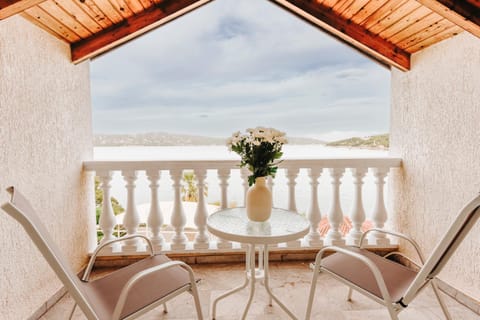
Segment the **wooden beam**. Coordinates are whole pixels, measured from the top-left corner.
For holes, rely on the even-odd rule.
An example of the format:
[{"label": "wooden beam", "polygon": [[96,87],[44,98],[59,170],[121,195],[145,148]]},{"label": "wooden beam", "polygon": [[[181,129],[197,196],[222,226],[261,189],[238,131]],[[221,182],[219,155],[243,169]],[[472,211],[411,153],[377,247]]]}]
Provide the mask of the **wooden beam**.
[{"label": "wooden beam", "polygon": [[326,7],[313,0],[270,0],[284,7],[298,16],[304,19],[334,36],[380,62],[387,65],[394,66],[404,71],[410,70],[410,54],[404,50],[387,41],[379,36],[369,31],[363,27],[345,19],[331,10],[331,8]]},{"label": "wooden beam", "polygon": [[421,4],[453,23],[465,30],[480,38],[480,1],[476,0],[416,0]]},{"label": "wooden beam", "polygon": [[46,0],[0,0],[0,20],[2,20],[22,12],[23,11],[41,3],[45,1]]},{"label": "wooden beam", "polygon": [[71,53],[73,63],[78,63],[85,60],[106,52],[138,36],[156,28],[213,0],[165,0],[156,4],[139,14],[130,17],[90,37],[71,44]]}]

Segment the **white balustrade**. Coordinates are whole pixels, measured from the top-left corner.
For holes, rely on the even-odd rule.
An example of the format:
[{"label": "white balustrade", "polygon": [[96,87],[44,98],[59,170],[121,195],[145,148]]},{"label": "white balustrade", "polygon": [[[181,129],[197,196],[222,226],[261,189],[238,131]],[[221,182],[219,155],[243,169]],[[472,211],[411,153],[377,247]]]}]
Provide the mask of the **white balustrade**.
[{"label": "white balustrade", "polygon": [[248,177],[250,174],[249,170],[244,167],[240,170],[240,174],[241,176],[243,189],[244,193],[243,202],[243,206],[246,206],[246,197],[249,187]]},{"label": "white balustrade", "polygon": [[194,172],[197,180],[198,196],[198,201],[196,210],[195,215],[194,222],[197,228],[197,234],[195,238],[194,245],[194,249],[208,249],[209,245],[209,240],[208,236],[206,232],[206,223],[208,214],[205,199],[205,181],[207,173],[205,169],[196,169]]},{"label": "white balustrade", "polygon": [[295,212],[297,211],[296,202],[295,192],[296,180],[297,177],[299,172],[299,168],[288,168],[287,170],[286,168],[286,173],[288,189],[288,210]]},{"label": "white balustrade", "polygon": [[310,223],[310,229],[309,233],[305,237],[305,242],[311,247],[321,247],[323,244],[318,228],[319,224],[321,220],[321,214],[319,206],[318,195],[318,187],[319,183],[318,180],[322,172],[322,168],[317,167],[309,169],[310,185],[311,194],[310,199],[310,204],[307,211],[307,217]]},{"label": "white balustrade", "polygon": [[184,227],[186,223],[186,218],[183,206],[181,199],[181,181],[183,174],[183,169],[174,169],[170,171],[171,178],[173,182],[172,186],[174,190],[174,197],[172,213],[171,218],[171,224],[175,231],[175,235],[172,239],[171,246],[172,250],[178,250],[185,249],[187,241],[187,238],[184,232]]},{"label": "white balustrade", "polygon": [[147,176],[150,181],[151,198],[150,209],[147,222],[148,222],[148,226],[151,232],[150,240],[151,240],[153,245],[156,252],[160,252],[161,251],[165,241],[162,233],[161,232],[161,228],[164,222],[163,215],[159,203],[158,192],[160,175],[160,171],[155,169],[151,170],[146,170]]},{"label": "white balustrade", "polygon": [[[100,244],[116,239],[113,235],[114,228],[116,224],[116,220],[112,206],[111,201],[110,191],[111,187],[110,183],[112,178],[112,171],[100,171],[97,172],[100,182],[100,187],[103,193],[102,206],[102,211],[99,220],[99,225],[103,233],[103,237]],[[112,254],[114,247],[110,246],[103,250],[107,251]]]},{"label": "white balustrade", "polygon": [[[387,219],[387,211],[385,206],[384,197],[384,192],[385,178],[389,172],[389,168],[373,168],[373,174],[375,178],[376,192],[376,199],[375,204],[372,215],[372,219],[375,228],[383,228]],[[384,233],[372,232],[368,236],[369,245],[380,246],[386,246],[390,244],[390,240],[388,239]]]},{"label": "white balustrade", "polygon": [[328,215],[328,220],[330,224],[330,228],[326,237],[325,242],[328,245],[344,245],[345,242],[340,231],[340,226],[343,221],[343,214],[341,206],[339,193],[340,189],[341,179],[344,173],[345,169],[343,168],[332,168],[329,169],[332,180],[332,203]]},{"label": "white balustrade", "polygon": [[[124,227],[129,235],[138,232],[148,234],[154,245],[156,251],[212,251],[219,250],[228,251],[243,250],[242,246],[220,239],[211,239],[206,228],[206,223],[211,206],[207,206],[207,181],[216,181],[209,173],[216,172],[218,185],[209,185],[208,190],[218,194],[219,209],[228,208],[230,197],[240,204],[248,189],[248,170],[238,167],[238,161],[228,160],[212,160],[208,161],[98,161],[86,162],[84,166],[86,171],[95,172],[101,182],[100,187],[103,192],[103,202],[99,225],[104,234],[101,243],[114,239],[116,220],[111,204],[112,180],[120,173],[125,181],[126,193]],[[309,233],[302,239],[270,248],[274,250],[281,250],[299,248],[319,248],[325,245],[357,244],[362,234],[362,227],[368,219],[376,227],[383,227],[389,219],[385,205],[384,193],[385,181],[390,169],[399,167],[402,160],[393,158],[380,158],[376,159],[322,159],[284,160],[279,166],[279,172],[284,171],[284,178],[281,173],[274,187],[272,178],[267,181],[274,195],[274,206],[278,206],[276,200],[285,202],[281,205],[294,212],[301,208],[299,214],[305,214],[310,224]],[[182,202],[182,181],[184,169],[195,173],[198,203],[188,206]],[[141,254],[144,249],[143,242],[126,242],[122,247],[108,248],[105,254]],[[352,174],[353,191],[350,203],[341,203],[340,192],[344,193],[341,180],[347,168]],[[150,210],[147,217],[140,219],[136,204],[136,191],[138,197],[150,196]],[[372,233],[368,240],[368,245],[375,247],[391,247],[390,239],[380,234]],[[322,216],[320,205],[330,205],[327,216],[330,229],[324,239],[321,235],[319,228]],[[352,226],[347,235],[342,234],[344,218],[342,207],[350,207],[349,216]],[[168,194],[172,202],[170,215],[166,223],[160,205]],[[365,196],[374,208],[366,218],[364,205]],[[140,194],[137,185],[137,175],[139,185],[148,185],[147,194]],[[188,239],[186,232],[191,233],[192,224],[196,231]],[[169,175],[172,181],[171,187],[162,183],[167,181]],[[323,169],[328,169],[329,175],[322,175]],[[161,175],[161,171],[166,171],[168,175]],[[140,223],[146,222],[147,229]],[[310,192],[310,197],[302,195]],[[186,228],[187,218],[190,224]]]},{"label": "white balustrade", "polygon": [[360,239],[362,235],[362,226],[365,220],[365,213],[363,205],[362,196],[363,179],[366,173],[367,173],[367,169],[363,168],[355,168],[351,169],[354,187],[354,196],[350,216],[352,223],[352,227],[348,235],[347,240],[347,245],[359,245]]},{"label": "white balustrade", "polygon": [[[221,190],[221,198],[220,209],[227,209],[228,207],[228,180],[230,177],[230,169],[223,168],[218,170],[218,176],[220,183],[219,183]],[[217,238],[217,245],[218,249],[227,249],[232,248],[233,244],[229,241],[225,240],[221,238]]]},{"label": "white balustrade", "polygon": [[[127,231],[127,235],[137,234],[137,229],[140,222],[140,218],[138,214],[135,199],[135,182],[137,178],[137,171],[131,170],[126,170],[122,172],[124,178],[126,182],[127,196],[127,202],[123,224]],[[146,245],[140,243],[139,239],[132,239],[126,241],[123,245],[122,250],[126,252],[135,252],[140,249],[141,251],[141,247]]]}]

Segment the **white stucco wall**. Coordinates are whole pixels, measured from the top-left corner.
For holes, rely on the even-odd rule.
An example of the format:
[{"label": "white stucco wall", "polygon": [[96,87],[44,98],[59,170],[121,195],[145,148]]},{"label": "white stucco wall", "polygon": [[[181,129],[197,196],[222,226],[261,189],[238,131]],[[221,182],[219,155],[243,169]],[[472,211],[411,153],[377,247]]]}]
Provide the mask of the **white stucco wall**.
[{"label": "white stucco wall", "polygon": [[[403,158],[403,174],[393,179],[393,207],[396,215],[395,222],[401,230],[410,234],[416,239],[428,255],[449,226],[457,212],[464,204],[480,191],[480,39],[465,32],[453,38],[442,42],[413,55],[411,72],[392,71],[391,155]],[[439,276],[444,281],[480,302],[480,222],[473,230],[446,267]]]},{"label": "white stucco wall", "polygon": [[[31,201],[61,249],[76,270],[85,263],[87,248],[87,226],[93,203],[93,186],[82,172],[82,161],[92,159],[92,139],[90,93],[89,62],[76,65],[70,63],[69,46],[20,17],[14,17],[0,22],[0,204],[8,200],[5,188],[10,185],[16,185]],[[0,215],[0,319],[26,319],[62,286],[19,225],[1,210]]]}]

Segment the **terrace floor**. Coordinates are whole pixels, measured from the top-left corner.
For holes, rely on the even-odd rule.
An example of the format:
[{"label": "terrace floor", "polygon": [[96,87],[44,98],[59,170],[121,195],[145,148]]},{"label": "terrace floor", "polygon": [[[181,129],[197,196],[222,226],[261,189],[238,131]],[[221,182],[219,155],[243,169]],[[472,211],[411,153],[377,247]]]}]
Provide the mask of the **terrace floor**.
[{"label": "terrace floor", "polygon": [[[346,302],[347,287],[325,274],[319,277],[312,315],[312,319],[337,320],[347,319],[354,320],[362,320],[389,319],[386,309],[374,302],[357,293],[353,294],[353,302]],[[308,267],[308,263],[298,262],[270,262],[270,268],[271,278],[270,283],[274,292],[291,310],[298,318],[303,320],[312,272]],[[192,265],[197,277],[201,279],[199,285],[200,297],[205,319],[210,319],[211,303],[215,298],[225,291],[243,283],[244,264],[202,264]],[[417,320],[444,319],[442,312],[435,299],[431,289],[427,288],[409,307],[400,314],[400,320]],[[195,319],[195,311],[192,297],[188,294],[184,294],[168,303],[169,313],[164,315],[162,307],[156,309],[143,316],[141,320],[180,319]],[[283,311],[277,306],[269,307],[266,293],[262,285],[257,285],[254,300],[251,306],[247,319],[289,319]],[[248,296],[248,289],[240,292],[220,301],[217,308],[217,320],[239,319],[241,315]],[[73,305],[73,301],[67,294],[47,313],[40,320],[53,320],[66,319]],[[474,313],[448,296],[444,295],[453,319],[472,320],[479,320],[480,316]],[[86,319],[81,311],[77,309],[73,319],[78,320]]]}]

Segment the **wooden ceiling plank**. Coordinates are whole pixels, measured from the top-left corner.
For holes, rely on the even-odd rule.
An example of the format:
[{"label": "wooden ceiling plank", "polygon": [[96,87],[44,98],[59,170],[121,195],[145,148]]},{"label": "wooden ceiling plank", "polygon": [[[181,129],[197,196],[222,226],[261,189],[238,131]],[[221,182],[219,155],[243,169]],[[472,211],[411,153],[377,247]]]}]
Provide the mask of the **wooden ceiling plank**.
[{"label": "wooden ceiling plank", "polygon": [[108,0],[85,0],[86,4],[93,8],[97,7],[103,15],[107,17],[112,23],[114,25],[123,21],[124,19],[122,16]]},{"label": "wooden ceiling plank", "polygon": [[424,49],[428,47],[429,46],[454,36],[464,31],[463,29],[457,26],[452,24],[452,26],[434,35],[416,43],[411,45],[411,46],[404,48],[407,51],[411,53],[415,53],[416,52]]},{"label": "wooden ceiling plank", "polygon": [[385,4],[386,0],[370,0],[366,5],[361,8],[351,19],[355,24],[360,25],[370,16],[373,14],[380,8]]},{"label": "wooden ceiling plank", "polygon": [[402,70],[408,70],[410,66],[410,54],[391,43],[378,36],[373,34],[361,26],[354,24],[324,7],[313,3],[307,0],[272,0],[276,3],[326,31],[338,38],[368,54],[377,60],[385,64],[395,66]]},{"label": "wooden ceiling plank", "polygon": [[432,11],[427,8],[423,6],[419,5],[419,7],[411,12],[407,15],[403,17],[397,22],[380,31],[379,34],[382,38],[389,39],[398,33],[416,23],[432,13]]},{"label": "wooden ceiling plank", "polygon": [[107,51],[153,29],[195,9],[213,0],[168,0],[160,2],[160,4],[147,9],[140,14],[132,16],[121,23],[110,27],[87,39],[71,44],[72,54],[72,62],[77,63]]},{"label": "wooden ceiling plank", "polygon": [[125,1],[127,5],[131,10],[132,11],[136,14],[137,14],[141,13],[144,9],[144,8],[142,4],[139,0],[125,0]]},{"label": "wooden ceiling plank", "polygon": [[76,19],[91,32],[94,33],[98,32],[102,30],[102,26],[92,17],[86,12],[78,5],[79,1],[63,0],[57,0],[54,2],[61,7]]},{"label": "wooden ceiling plank", "polygon": [[50,29],[51,29],[57,33],[62,37],[64,41],[71,43],[82,40],[78,35],[53,17],[41,8],[37,6],[25,10],[25,12],[29,14],[32,18],[38,20],[41,24]]},{"label": "wooden ceiling plank", "polygon": [[340,1],[338,0],[325,0],[321,1],[317,1],[316,5],[322,5],[329,8],[333,8],[337,3],[338,2]]},{"label": "wooden ceiling plank", "polygon": [[343,17],[348,20],[350,19],[362,9],[369,1],[370,0],[355,0],[350,7],[347,8],[342,14]]},{"label": "wooden ceiling plank", "polygon": [[93,34],[86,28],[74,17],[73,17],[55,2],[51,0],[47,0],[38,6],[40,7],[54,17],[60,23],[61,23],[77,34],[81,38],[87,38]]},{"label": "wooden ceiling plank", "polygon": [[385,3],[385,5],[380,8],[374,13],[367,18],[361,25],[373,32],[371,29],[376,25],[377,25],[386,18],[405,4],[412,3],[408,0],[404,0],[400,1],[389,1]]},{"label": "wooden ceiling plank", "polygon": [[405,4],[398,8],[387,16],[376,23],[376,24],[369,28],[370,31],[376,34],[378,34],[403,19],[421,6],[418,2],[408,0]]},{"label": "wooden ceiling plank", "polygon": [[0,20],[2,20],[22,12],[41,3],[46,0],[0,0]]},{"label": "wooden ceiling plank", "polygon": [[414,23],[409,24],[407,27],[389,37],[384,36],[385,33],[379,35],[381,36],[389,40],[389,41],[397,44],[403,41],[403,40],[411,37],[425,29],[430,27],[442,20],[443,18],[432,12],[419,19]]},{"label": "wooden ceiling plank", "polygon": [[333,12],[334,11],[338,13],[343,16],[343,12],[349,8],[355,1],[356,0],[341,0],[343,1],[339,1],[333,8]]},{"label": "wooden ceiling plank", "polygon": [[450,21],[442,18],[436,22],[426,27],[421,29],[417,32],[397,43],[399,47],[400,46],[403,48],[407,48],[417,43],[422,41],[435,34],[447,29],[453,25]]},{"label": "wooden ceiling plank", "polygon": [[[93,1],[94,0],[85,0],[83,1],[75,1],[78,6],[84,11],[101,26],[102,30],[103,29],[107,28],[113,24],[113,23],[104,13]],[[67,2],[71,2],[71,0],[64,0]]]},{"label": "wooden ceiling plank", "polygon": [[26,11],[23,12],[19,14],[19,15],[25,19],[53,36],[63,42],[65,42],[65,40],[62,35],[59,34],[54,30],[50,28],[44,24],[39,20],[32,16]]},{"label": "wooden ceiling plank", "polygon": [[140,0],[140,2],[145,10],[146,9],[147,9],[151,7],[151,6],[155,3],[150,0]]},{"label": "wooden ceiling plank", "polygon": [[110,0],[110,2],[112,5],[121,16],[125,19],[126,19],[134,15],[134,13],[127,4],[126,1],[122,0]]},{"label": "wooden ceiling plank", "polygon": [[456,0],[416,0],[420,3],[460,27],[478,37],[480,37],[480,1]]}]

